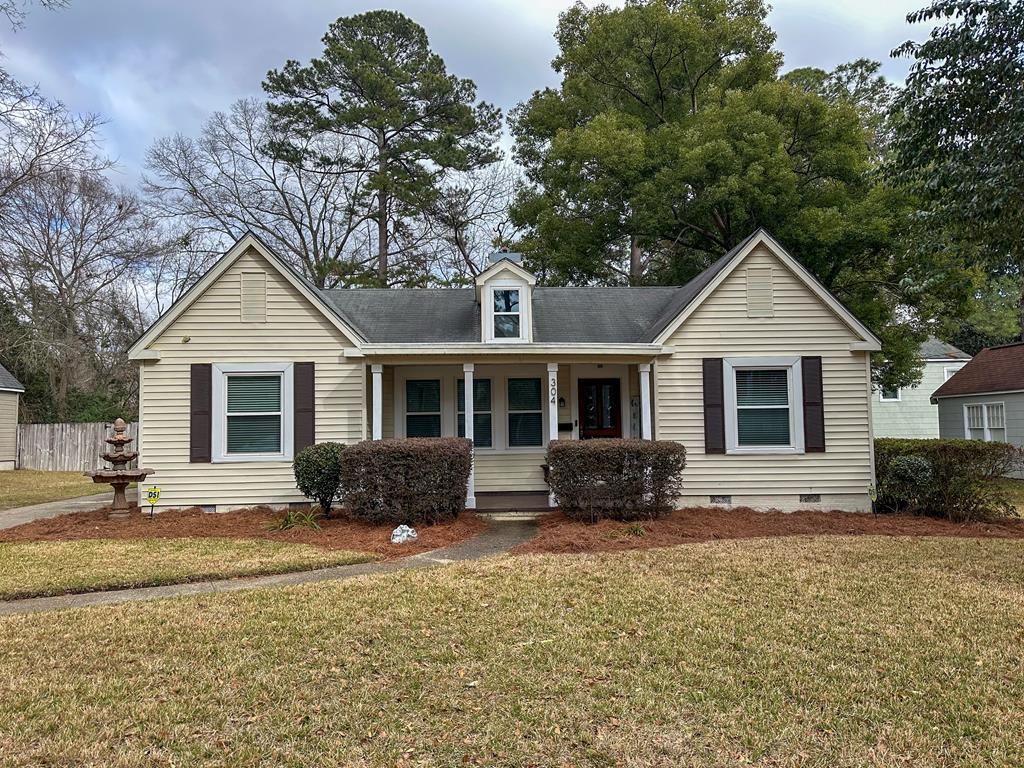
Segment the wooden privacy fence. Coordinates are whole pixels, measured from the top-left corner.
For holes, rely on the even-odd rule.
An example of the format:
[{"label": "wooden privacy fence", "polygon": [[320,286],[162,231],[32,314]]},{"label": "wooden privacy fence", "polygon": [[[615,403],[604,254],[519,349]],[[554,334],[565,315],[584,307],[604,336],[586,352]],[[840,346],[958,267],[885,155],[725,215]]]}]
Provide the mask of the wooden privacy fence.
[{"label": "wooden privacy fence", "polygon": [[[58,471],[84,471],[107,466],[99,455],[110,447],[104,441],[112,432],[112,424],[101,422],[91,423],[58,423],[22,424],[18,425],[17,468]],[[137,423],[129,423],[128,435],[137,440]],[[134,449],[138,447],[133,443],[127,448]],[[133,461],[127,466],[135,467],[137,463]]]}]

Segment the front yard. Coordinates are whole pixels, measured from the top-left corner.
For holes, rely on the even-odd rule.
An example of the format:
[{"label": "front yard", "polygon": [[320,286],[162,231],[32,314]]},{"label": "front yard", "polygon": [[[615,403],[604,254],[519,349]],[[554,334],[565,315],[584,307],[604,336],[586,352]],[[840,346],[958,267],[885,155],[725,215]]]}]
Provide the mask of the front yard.
[{"label": "front yard", "polygon": [[129,540],[87,539],[72,541],[47,541],[20,543],[0,543],[0,600],[131,587],[160,585],[219,578],[280,573],[364,562],[375,559],[371,554],[341,550],[326,550],[311,546],[258,540],[165,538]]},{"label": "front yard", "polygon": [[0,753],[8,764],[225,765],[641,765],[1018,766],[1024,761],[1024,544],[1020,540],[827,536],[708,542],[667,549],[591,555],[530,555],[341,582],[0,619]]},{"label": "front yard", "polygon": [[13,470],[0,472],[0,510],[101,493],[111,493],[111,487],[107,485],[98,485],[80,472],[63,472],[32,470]]}]

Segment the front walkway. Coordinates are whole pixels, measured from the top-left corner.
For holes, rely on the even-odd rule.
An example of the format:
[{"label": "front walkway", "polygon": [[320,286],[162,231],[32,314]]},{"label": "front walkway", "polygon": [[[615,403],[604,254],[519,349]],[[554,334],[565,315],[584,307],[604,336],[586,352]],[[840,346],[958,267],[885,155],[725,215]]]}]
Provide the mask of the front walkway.
[{"label": "front walkway", "polygon": [[[39,519],[56,517],[60,515],[75,512],[97,509],[108,505],[112,503],[113,491],[109,490],[97,494],[55,501],[0,511],[0,529],[10,528]],[[129,504],[136,504],[137,488],[128,488],[125,493]]]},{"label": "front walkway", "polygon": [[410,569],[434,568],[454,562],[472,560],[503,554],[519,544],[531,538],[537,531],[534,521],[497,521],[491,520],[484,532],[473,538],[447,547],[395,560],[334,567],[310,571],[264,576],[239,578],[142,588],[17,600],[0,602],[0,616],[150,600],[159,598],[196,595],[321,582]]}]

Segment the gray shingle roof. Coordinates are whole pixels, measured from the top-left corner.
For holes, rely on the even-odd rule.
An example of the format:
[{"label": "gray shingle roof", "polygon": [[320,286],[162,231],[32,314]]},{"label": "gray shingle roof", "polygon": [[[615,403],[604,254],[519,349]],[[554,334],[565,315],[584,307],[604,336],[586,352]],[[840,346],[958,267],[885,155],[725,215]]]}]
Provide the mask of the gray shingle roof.
[{"label": "gray shingle roof", "polygon": [[[670,287],[535,287],[533,298],[533,320],[534,342],[541,343],[651,343],[758,232],[754,232],[684,286]],[[480,340],[480,308],[473,288],[453,289],[355,289],[321,290],[321,294],[356,331],[371,343],[423,343],[474,342]]]},{"label": "gray shingle roof", "polygon": [[0,365],[0,389],[24,391],[24,387],[7,369]]},{"label": "gray shingle roof", "polygon": [[941,341],[934,337],[929,337],[926,341],[921,344],[919,348],[919,356],[923,359],[929,359],[970,360],[971,356],[952,345]]}]

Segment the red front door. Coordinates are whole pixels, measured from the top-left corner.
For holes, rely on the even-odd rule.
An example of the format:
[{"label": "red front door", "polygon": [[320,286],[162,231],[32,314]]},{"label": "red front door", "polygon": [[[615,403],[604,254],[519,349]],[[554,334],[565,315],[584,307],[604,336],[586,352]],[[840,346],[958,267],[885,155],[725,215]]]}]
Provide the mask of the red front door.
[{"label": "red front door", "polygon": [[578,383],[580,439],[601,438],[618,438],[622,436],[620,388],[620,379],[580,379]]}]

